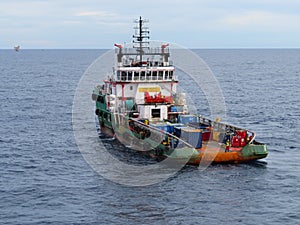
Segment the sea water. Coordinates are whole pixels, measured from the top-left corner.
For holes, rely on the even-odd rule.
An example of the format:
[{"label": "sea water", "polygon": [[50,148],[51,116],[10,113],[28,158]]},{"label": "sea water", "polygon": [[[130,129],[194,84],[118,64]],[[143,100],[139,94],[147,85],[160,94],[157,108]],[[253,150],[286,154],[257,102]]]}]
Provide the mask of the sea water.
[{"label": "sea water", "polygon": [[[300,50],[286,49],[263,49],[192,50],[204,59],[218,80],[223,93],[227,111],[227,122],[253,130],[257,133],[257,140],[267,144],[269,152],[268,157],[255,163],[232,165],[213,165],[203,171],[194,166],[186,166],[175,175],[164,181],[150,186],[130,187],[111,182],[95,172],[83,158],[75,142],[72,126],[72,104],[77,85],[88,66],[106,50],[22,50],[18,52],[7,50],[0,50],[0,123],[0,224],[195,224],[300,224],[299,210],[300,206],[300,156],[299,125],[300,111],[299,107],[300,91]],[[143,163],[150,159],[134,152],[112,139],[104,139],[105,146],[114,150],[116,157],[129,163]],[[181,86],[190,92],[200,114],[209,116],[209,108],[198,87],[182,76]]]}]

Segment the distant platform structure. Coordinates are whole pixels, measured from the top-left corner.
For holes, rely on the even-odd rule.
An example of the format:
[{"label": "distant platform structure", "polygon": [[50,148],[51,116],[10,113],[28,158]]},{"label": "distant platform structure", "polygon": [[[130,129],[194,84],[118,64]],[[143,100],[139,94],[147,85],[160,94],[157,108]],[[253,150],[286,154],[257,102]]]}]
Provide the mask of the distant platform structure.
[{"label": "distant platform structure", "polygon": [[14,50],[18,52],[20,50],[20,46],[18,45],[19,46],[14,46]]}]

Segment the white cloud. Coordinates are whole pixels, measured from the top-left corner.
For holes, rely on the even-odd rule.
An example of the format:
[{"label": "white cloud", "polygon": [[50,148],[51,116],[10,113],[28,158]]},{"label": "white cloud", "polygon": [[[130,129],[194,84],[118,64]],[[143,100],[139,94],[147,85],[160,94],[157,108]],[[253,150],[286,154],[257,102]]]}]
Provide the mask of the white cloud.
[{"label": "white cloud", "polygon": [[251,28],[261,30],[259,29],[278,30],[284,30],[299,27],[300,15],[279,13],[266,11],[245,11],[247,12],[227,15],[222,18],[215,21],[215,23],[221,27],[226,28],[247,29]]},{"label": "white cloud", "polygon": [[95,21],[95,23],[100,22],[98,21],[112,24],[119,23],[122,21],[122,18],[117,14],[113,12],[105,11],[81,11],[74,14],[76,17],[80,17],[83,21],[86,17],[86,19],[91,19]]},{"label": "white cloud", "polygon": [[117,14],[106,11],[81,11],[83,12],[79,12],[75,14],[76,16],[91,17],[116,17],[116,15]]},{"label": "white cloud", "polygon": [[[300,19],[300,0],[287,0],[283,1],[277,0],[226,0],[222,1],[216,0],[188,0],[184,1],[178,0],[155,0],[145,6],[138,0],[123,1],[105,0],[11,0],[9,1],[0,1],[0,21],[1,45],[8,45],[9,40],[24,41],[29,45],[34,46],[36,42],[39,46],[43,44],[63,46],[72,43],[75,47],[82,43],[99,43],[103,46],[110,46],[112,41],[128,41],[132,35],[133,20],[140,15],[150,20],[151,38],[156,39],[164,39],[188,45],[192,41],[194,46],[204,40],[217,40],[210,45],[213,46],[215,42],[224,43],[226,38],[234,43],[238,43],[242,40],[242,36],[248,31],[260,41],[261,33],[265,34],[267,40],[273,38],[275,33],[280,35],[283,44],[290,43],[299,46],[300,41],[295,41],[299,37]],[[293,31],[296,35],[290,35]],[[37,40],[45,40],[44,43]],[[231,35],[234,30],[235,36]]]}]

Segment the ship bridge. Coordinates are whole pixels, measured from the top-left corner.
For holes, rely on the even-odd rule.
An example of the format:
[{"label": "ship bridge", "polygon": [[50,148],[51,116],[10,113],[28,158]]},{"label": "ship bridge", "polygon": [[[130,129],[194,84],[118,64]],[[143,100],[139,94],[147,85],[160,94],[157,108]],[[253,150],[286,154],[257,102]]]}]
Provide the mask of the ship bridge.
[{"label": "ship bridge", "polygon": [[149,21],[145,20],[141,18],[135,22],[139,25],[135,27],[136,31],[132,38],[134,38],[132,47],[124,47],[120,44],[115,44],[116,48],[117,62],[117,67],[114,73],[114,80],[118,82],[178,82],[174,75],[174,67],[169,59],[170,55],[169,48],[168,49],[169,44],[164,43],[156,44],[156,46],[150,46],[149,38],[149,32],[148,28],[143,25]]},{"label": "ship bridge", "polygon": [[169,66],[167,67],[119,67],[117,71],[116,72],[115,81],[120,82],[146,82],[144,81],[151,82],[178,82],[177,78],[175,78],[174,73],[175,68],[173,66]]}]

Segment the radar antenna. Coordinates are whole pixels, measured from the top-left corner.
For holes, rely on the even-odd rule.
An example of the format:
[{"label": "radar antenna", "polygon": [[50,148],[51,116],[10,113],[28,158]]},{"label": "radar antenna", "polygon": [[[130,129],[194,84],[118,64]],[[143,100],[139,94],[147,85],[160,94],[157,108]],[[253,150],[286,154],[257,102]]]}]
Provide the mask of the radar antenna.
[{"label": "radar antenna", "polygon": [[[136,48],[137,48],[137,52],[139,52],[139,57],[140,65],[142,65],[142,59],[144,51],[145,48],[149,48],[149,47],[145,45],[148,45],[150,41],[146,41],[148,40],[150,39],[149,32],[150,34],[149,28],[144,26],[144,24],[150,22],[147,20],[143,20],[141,16],[140,17],[140,18],[134,21],[139,25],[135,27],[134,26],[135,31],[135,35],[133,35],[133,43],[135,43],[138,45],[133,47]],[[145,42],[145,38],[146,40]]]}]

